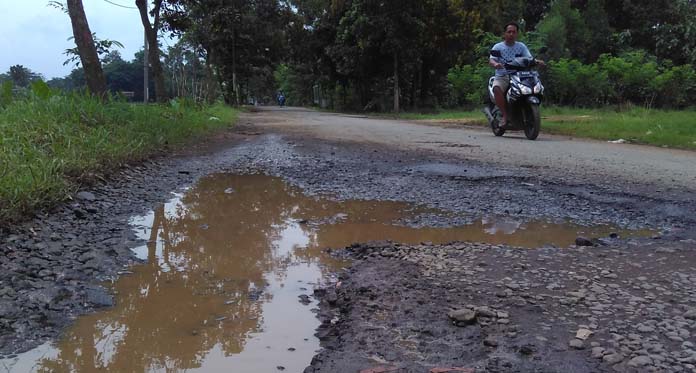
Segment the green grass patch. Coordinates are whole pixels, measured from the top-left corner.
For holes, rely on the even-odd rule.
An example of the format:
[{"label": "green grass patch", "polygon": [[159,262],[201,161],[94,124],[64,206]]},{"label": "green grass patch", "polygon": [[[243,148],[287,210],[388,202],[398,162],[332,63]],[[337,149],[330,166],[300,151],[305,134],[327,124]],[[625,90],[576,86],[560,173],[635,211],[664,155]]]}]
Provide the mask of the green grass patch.
[{"label": "green grass patch", "polygon": [[[625,110],[608,109],[583,109],[559,107],[542,107],[542,132],[611,141],[622,139],[628,142],[633,143],[684,149],[696,149],[696,110],[692,109],[679,111],[651,110],[640,108],[633,108]],[[484,115],[478,110],[469,111],[445,111],[433,114],[401,113],[397,118],[416,120],[427,120],[476,125],[487,125]]]},{"label": "green grass patch", "polygon": [[104,102],[79,94],[64,94],[45,96],[32,94],[27,98],[17,99],[0,105],[0,222],[20,218],[37,209],[50,206],[69,197],[79,186],[80,182],[126,162],[140,160],[166,147],[183,144],[212,130],[230,126],[236,118],[237,111],[221,105],[203,108],[184,104],[175,101],[166,105],[145,105],[114,101]]},{"label": "green grass patch", "polygon": [[675,111],[657,110],[651,110],[636,108],[624,111],[606,110],[585,110],[552,108],[543,112],[542,130],[546,132],[611,141],[622,139],[632,143],[687,149],[696,149],[696,111],[692,110]]}]

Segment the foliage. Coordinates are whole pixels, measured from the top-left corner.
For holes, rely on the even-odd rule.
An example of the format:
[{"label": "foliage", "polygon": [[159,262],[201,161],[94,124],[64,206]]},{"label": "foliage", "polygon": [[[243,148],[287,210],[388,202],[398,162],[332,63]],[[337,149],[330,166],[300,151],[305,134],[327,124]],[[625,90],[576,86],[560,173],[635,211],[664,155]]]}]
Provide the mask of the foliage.
[{"label": "foliage", "polygon": [[[696,71],[692,65],[673,66],[667,61],[659,65],[655,57],[642,52],[631,52],[618,57],[607,54],[600,56],[598,63],[584,64],[576,59],[563,58],[550,62],[541,77],[545,86],[545,101],[552,104],[588,107],[597,107],[609,104],[630,104],[648,107],[683,108],[694,104],[688,99],[696,93]],[[452,68],[448,76],[452,96],[454,100],[450,105],[460,105],[480,103],[480,92],[483,92],[487,78],[492,72],[489,67],[482,65],[475,66],[465,65]]]},{"label": "foliage", "polygon": [[608,80],[608,74],[606,70],[601,70],[597,64],[586,65],[577,60],[564,58],[549,64],[548,69],[544,83],[547,88],[546,93],[550,102],[561,105],[594,106],[605,104],[609,98],[612,91],[612,87]]},{"label": "foliage", "polygon": [[[97,53],[99,57],[102,61],[114,52],[113,48],[116,47],[120,48],[124,48],[123,44],[115,40],[105,39],[99,39],[96,35],[96,33],[92,33],[92,37],[94,41]],[[79,67],[81,62],[80,57],[77,46],[72,48],[66,49],[64,53],[69,58],[63,62],[63,65],[67,65],[73,63],[77,67]],[[74,37],[71,37],[67,40],[74,40]]]},{"label": "foliage", "polygon": [[488,80],[491,74],[491,69],[486,65],[480,64],[475,66],[471,65],[464,65],[456,66],[449,70],[447,78],[450,85],[450,101],[447,105],[451,107],[462,106],[466,106],[482,102],[485,97]]},{"label": "foliage", "polygon": [[51,92],[45,84],[36,83],[33,94],[25,98],[17,98],[0,110],[0,199],[0,220],[15,218],[26,212],[51,205],[68,197],[77,187],[80,182],[87,180],[95,173],[103,172],[122,163],[140,159],[165,147],[183,143],[210,130],[231,124],[235,116],[235,111],[220,106],[210,107],[191,106],[180,102],[177,107],[152,105],[135,105],[116,100],[109,100],[105,103],[95,98],[79,93],[58,94]]},{"label": "foliage", "polygon": [[9,68],[7,72],[3,74],[0,74],[0,82],[11,81],[15,88],[27,88],[33,82],[44,79],[41,75],[22,65],[14,65]]},{"label": "foliage", "polygon": [[13,85],[12,81],[8,80],[3,82],[0,88],[0,108],[3,108],[10,104],[13,100]]},{"label": "foliage", "polygon": [[[572,105],[591,106],[613,103],[668,107],[682,107],[690,105],[686,97],[694,92],[690,65],[696,64],[696,2],[688,0],[406,0],[396,2],[364,0],[263,0],[251,2],[240,0],[163,0],[162,5],[162,30],[180,36],[181,44],[170,49],[164,60],[169,93],[211,102],[221,93],[229,103],[270,101],[278,90],[283,90],[293,104],[303,105],[315,102],[340,109],[381,111],[390,108],[397,88],[401,106],[412,108],[475,104],[487,79],[485,68],[488,49],[501,39],[503,25],[514,20],[521,25],[521,38],[534,52],[547,45],[548,53],[540,57],[552,63],[544,74],[549,102]],[[108,61],[108,54],[102,54],[105,66],[111,91],[135,86],[139,73],[126,62]],[[51,85],[80,86],[71,81],[56,81]]]},{"label": "foliage", "polygon": [[205,51],[206,62],[214,69],[227,103],[240,103],[245,96],[260,96],[274,91],[274,67],[285,53],[283,26],[286,22],[286,18],[292,11],[287,3],[270,0],[264,0],[252,2],[240,0],[223,1],[217,0],[203,2],[190,0],[171,0],[163,3],[163,20],[165,29],[179,35],[186,34],[195,44]]},{"label": "foliage", "polygon": [[175,45],[169,48],[165,57],[163,66],[168,73],[167,75],[172,95],[176,97],[185,97],[197,101],[213,102],[219,97],[219,91],[214,70],[208,62],[206,51],[198,45],[191,42],[186,36],[178,41]]}]

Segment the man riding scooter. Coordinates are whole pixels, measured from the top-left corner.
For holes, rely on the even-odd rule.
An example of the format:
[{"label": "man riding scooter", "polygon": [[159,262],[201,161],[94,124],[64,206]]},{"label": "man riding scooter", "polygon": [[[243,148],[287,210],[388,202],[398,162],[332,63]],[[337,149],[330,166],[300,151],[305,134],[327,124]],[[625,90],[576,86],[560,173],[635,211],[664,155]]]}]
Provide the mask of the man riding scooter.
[{"label": "man riding scooter", "polygon": [[[496,69],[493,85],[496,106],[501,110],[503,119],[499,126],[504,128],[509,122],[508,109],[506,103],[505,95],[510,85],[510,72],[505,69],[505,64],[511,62],[517,57],[525,57],[532,58],[530,51],[525,44],[517,41],[519,30],[519,25],[513,21],[505,25],[504,41],[498,43],[493,46],[492,51],[499,51],[499,57],[491,55],[489,58],[489,65]],[[536,60],[536,65],[545,66],[544,60]]]}]

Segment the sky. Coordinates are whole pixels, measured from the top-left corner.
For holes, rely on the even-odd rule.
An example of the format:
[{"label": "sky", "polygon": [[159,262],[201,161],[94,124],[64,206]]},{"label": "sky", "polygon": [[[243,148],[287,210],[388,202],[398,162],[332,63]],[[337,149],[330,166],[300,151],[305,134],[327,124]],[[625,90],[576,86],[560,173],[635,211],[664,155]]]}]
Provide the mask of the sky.
[{"label": "sky", "polygon": [[[66,58],[64,51],[75,46],[73,41],[67,39],[73,35],[69,16],[58,9],[48,6],[48,0],[0,0],[0,73],[6,73],[12,65],[20,64],[49,79],[68,75],[74,66],[73,64],[62,66]],[[111,4],[105,0],[82,0],[90,28],[101,39],[109,39],[118,41],[124,45],[124,49],[118,49],[124,59],[130,61],[143,45],[143,28],[137,9],[127,9]],[[114,3],[135,8],[135,0],[108,0]]]}]

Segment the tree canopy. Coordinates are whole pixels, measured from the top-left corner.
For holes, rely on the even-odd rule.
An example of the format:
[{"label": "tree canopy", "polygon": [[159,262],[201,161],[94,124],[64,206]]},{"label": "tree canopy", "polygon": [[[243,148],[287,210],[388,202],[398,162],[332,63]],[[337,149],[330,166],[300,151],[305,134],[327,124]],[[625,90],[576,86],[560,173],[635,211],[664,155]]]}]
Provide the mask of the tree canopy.
[{"label": "tree canopy", "polygon": [[[408,108],[434,107],[477,102],[490,69],[485,66],[489,47],[501,39],[504,24],[514,20],[521,25],[521,39],[535,52],[545,45],[549,51],[542,57],[557,63],[542,74],[554,83],[578,83],[577,79],[607,76],[605,84],[588,87],[596,95],[589,98],[576,97],[578,92],[564,92],[560,87],[549,91],[553,102],[582,105],[625,101],[659,103],[657,95],[679,77],[684,79],[678,89],[688,96],[696,89],[691,79],[696,58],[696,2],[689,0],[414,0],[388,1],[363,0],[151,0],[157,32],[178,35],[181,43],[159,53],[168,97],[186,95],[197,100],[214,100],[219,93],[229,103],[238,104],[250,101],[270,101],[282,89],[291,104],[318,104],[353,110],[388,110],[399,105]],[[109,90],[138,90],[125,83],[142,78],[136,67],[114,55],[111,59],[102,57]],[[642,86],[620,81],[629,77],[646,79]],[[74,81],[85,78],[71,74]],[[651,76],[646,66],[654,66]],[[141,9],[145,0],[138,0]],[[636,70],[626,72],[621,67]]]}]

